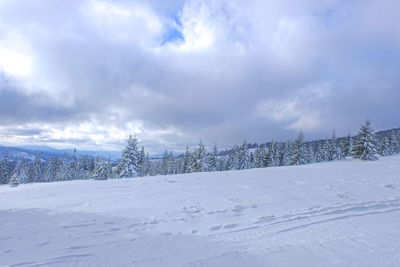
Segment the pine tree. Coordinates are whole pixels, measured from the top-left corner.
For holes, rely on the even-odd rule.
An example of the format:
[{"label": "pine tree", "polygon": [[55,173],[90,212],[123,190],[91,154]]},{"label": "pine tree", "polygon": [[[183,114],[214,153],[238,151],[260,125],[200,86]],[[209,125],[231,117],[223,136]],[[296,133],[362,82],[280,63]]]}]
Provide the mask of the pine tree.
[{"label": "pine tree", "polygon": [[303,142],[304,136],[301,130],[298,136],[294,142],[291,146],[290,153],[290,165],[300,165],[305,164],[305,160],[304,155],[305,155],[304,148],[304,140]]},{"label": "pine tree", "polygon": [[0,161],[0,184],[8,184],[11,174],[10,165],[10,161],[9,163],[8,157],[7,155],[3,155],[2,159]]},{"label": "pine tree", "polygon": [[217,170],[220,171],[225,171],[226,169],[225,170],[226,164],[225,157],[218,157],[217,164]]},{"label": "pine tree", "polygon": [[43,166],[40,155],[39,153],[36,153],[35,158],[32,164],[31,163],[30,176],[30,181],[33,182],[40,182],[44,180],[44,173]]},{"label": "pine tree", "polygon": [[9,178],[9,183],[8,183],[10,187],[16,187],[20,184],[19,177],[17,173],[13,173],[10,179]]},{"label": "pine tree", "polygon": [[151,175],[151,163],[149,155],[149,154],[147,151],[144,161],[144,176],[148,176]]},{"label": "pine tree", "polygon": [[271,148],[270,145],[266,151],[265,150],[264,156],[262,162],[262,167],[269,167],[271,166],[272,158],[271,152]]},{"label": "pine tree", "polygon": [[400,146],[398,138],[397,138],[395,133],[393,130],[390,136],[390,144],[391,150],[393,154],[398,153],[400,152]]},{"label": "pine tree", "polygon": [[304,146],[304,150],[303,148],[304,154],[304,160],[305,164],[309,164],[313,162],[314,162],[314,152],[312,147],[309,143],[305,143]]},{"label": "pine tree", "polygon": [[237,158],[239,148],[236,145],[234,148],[229,151],[228,158],[227,158],[225,166],[225,170],[235,170],[237,167],[238,156]]},{"label": "pine tree", "polygon": [[249,167],[250,169],[255,168],[255,164],[254,166],[255,161],[255,157],[253,152],[250,152],[249,157],[250,165]]},{"label": "pine tree", "polygon": [[263,146],[258,146],[255,151],[254,154],[254,162],[253,166],[256,168],[262,168],[263,166],[263,162],[265,155],[265,150]]},{"label": "pine tree", "polygon": [[140,151],[138,163],[138,174],[141,178],[142,177],[146,175],[145,167],[146,169],[145,162],[145,151],[143,146],[142,146]]},{"label": "pine tree", "polygon": [[136,137],[132,137],[132,135],[130,135],[127,141],[127,145],[122,154],[122,158],[118,167],[118,175],[120,178],[133,177],[138,176],[139,167],[140,153],[138,149],[138,141]]},{"label": "pine tree", "polygon": [[111,165],[110,163],[106,161],[101,160],[95,163],[95,168],[93,174],[93,178],[96,180],[105,180],[112,177],[112,172]]},{"label": "pine tree", "polygon": [[193,172],[202,172],[205,168],[205,159],[206,151],[205,147],[202,142],[201,140],[199,143],[199,146],[194,155],[193,161],[192,164],[193,164],[192,167]]},{"label": "pine tree", "polygon": [[165,150],[165,151],[162,157],[161,164],[161,173],[162,175],[166,175],[170,174],[170,170],[169,172],[170,167],[170,163],[168,150]]},{"label": "pine tree", "polygon": [[348,137],[342,138],[342,139],[340,143],[340,147],[343,158],[347,157],[351,155],[352,148],[351,147],[351,142],[352,140],[351,135],[346,136]]},{"label": "pine tree", "polygon": [[279,166],[280,161],[279,154],[279,147],[277,143],[276,142],[272,142],[270,149],[271,147],[270,155],[271,153],[271,166]]},{"label": "pine tree", "polygon": [[331,161],[333,160],[337,160],[341,159],[341,153],[339,149],[340,149],[337,142],[335,131],[333,131],[332,138],[326,141],[324,149],[325,149],[325,160]]},{"label": "pine tree", "polygon": [[316,157],[316,162],[321,162],[325,160],[325,151],[324,144],[322,143],[320,143],[317,148],[316,154],[315,159]]},{"label": "pine tree", "polygon": [[238,152],[237,169],[241,170],[246,169],[248,169],[250,165],[249,151],[248,146],[246,141],[244,141],[244,142],[239,149]]},{"label": "pine tree", "polygon": [[371,122],[368,120],[366,120],[365,124],[361,126],[361,127],[355,139],[352,151],[352,156],[359,159],[366,160],[375,160],[378,158],[374,155],[377,153],[375,135],[373,130],[371,127]]},{"label": "pine tree", "polygon": [[44,178],[43,182],[52,182],[57,180],[57,177],[59,177],[59,173],[61,172],[62,163],[60,159],[53,157],[49,160],[47,161],[44,172]]},{"label": "pine tree", "polygon": [[286,166],[290,165],[291,157],[291,152],[292,142],[290,139],[289,142],[288,140],[284,146],[282,160],[282,165],[279,166]]},{"label": "pine tree", "polygon": [[382,156],[386,156],[394,154],[391,148],[390,139],[388,137],[384,137],[379,148],[379,149],[378,153]]},{"label": "pine tree", "polygon": [[60,159],[60,168],[59,168],[57,173],[56,174],[55,180],[58,181],[64,181],[71,180],[71,175],[70,166],[66,161],[66,156],[63,157],[65,158]]},{"label": "pine tree", "polygon": [[17,178],[19,184],[25,184],[29,182],[28,170],[26,164],[21,160],[20,159],[17,163],[17,164],[14,169],[12,177],[11,176],[10,181],[15,182]]},{"label": "pine tree", "polygon": [[217,167],[218,151],[217,144],[214,144],[213,150],[212,152],[208,154],[207,159],[207,167],[208,171],[212,172],[217,171]]},{"label": "pine tree", "polygon": [[191,169],[192,163],[192,156],[190,152],[188,147],[186,147],[186,150],[183,156],[183,172],[185,173],[189,173],[193,172],[192,167]]}]

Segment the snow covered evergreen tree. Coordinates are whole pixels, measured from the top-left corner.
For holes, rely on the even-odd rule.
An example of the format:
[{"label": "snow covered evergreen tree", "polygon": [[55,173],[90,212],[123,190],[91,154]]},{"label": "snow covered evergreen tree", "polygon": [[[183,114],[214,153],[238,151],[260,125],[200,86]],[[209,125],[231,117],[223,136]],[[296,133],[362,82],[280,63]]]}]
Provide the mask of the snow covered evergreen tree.
[{"label": "snow covered evergreen tree", "polygon": [[43,182],[51,182],[56,181],[58,176],[61,171],[61,169],[62,165],[63,165],[61,160],[55,157],[53,157],[49,160],[47,161],[44,172],[44,178]]},{"label": "snow covered evergreen tree", "polygon": [[59,164],[60,162],[60,167],[57,173],[56,172],[55,180],[58,181],[64,181],[71,180],[72,178],[70,169],[70,165],[67,162],[66,156],[63,157],[65,158],[60,159]]},{"label": "snow covered evergreen tree", "polygon": [[131,135],[130,135],[127,141],[127,145],[122,154],[122,158],[118,167],[118,175],[120,178],[129,177],[133,177],[138,176],[138,174],[140,167],[139,168],[140,153],[138,147],[138,141],[136,137]]},{"label": "snow covered evergreen tree", "polygon": [[10,187],[17,187],[20,183],[19,177],[17,173],[13,173],[9,180],[9,183],[8,183]]},{"label": "snow covered evergreen tree", "polygon": [[206,167],[205,162],[206,150],[204,144],[200,140],[198,147],[199,148],[195,151],[192,163],[192,168],[193,172],[202,172],[205,168]]},{"label": "snow covered evergreen tree", "polygon": [[304,146],[304,150],[303,148],[304,154],[304,160],[305,164],[309,164],[313,162],[314,162],[314,152],[312,147],[310,143],[305,143]]},{"label": "snow covered evergreen tree", "polygon": [[103,160],[99,160],[101,161],[96,162],[93,174],[93,178],[96,180],[105,180],[112,177],[112,173],[111,164],[108,162]]},{"label": "snow covered evergreen tree", "polygon": [[378,158],[374,155],[377,153],[375,135],[373,130],[371,127],[371,122],[367,119],[364,124],[365,125],[362,125],[354,141],[352,152],[352,156],[359,159],[366,160],[375,160]]},{"label": "snow covered evergreen tree", "polygon": [[193,172],[192,167],[192,156],[189,150],[189,147],[186,147],[186,150],[183,156],[183,172],[185,173],[189,173]]},{"label": "snow covered evergreen tree", "polygon": [[393,130],[390,136],[390,144],[391,150],[393,154],[398,153],[400,153],[400,144],[398,138]]},{"label": "snow covered evergreen tree", "polygon": [[305,161],[304,154],[305,156],[304,147],[304,136],[302,131],[301,131],[296,139],[291,146],[290,153],[290,165],[301,165],[306,163]]},{"label": "snow covered evergreen tree", "polygon": [[218,151],[217,144],[214,144],[212,152],[208,154],[207,159],[207,170],[211,172],[217,171],[217,165],[218,155]]},{"label": "snow covered evergreen tree", "polygon": [[44,180],[44,171],[43,166],[40,155],[39,153],[36,153],[35,158],[31,165],[30,172],[29,170],[30,177],[30,181],[33,182],[40,182]]},{"label": "snow covered evergreen tree", "polygon": [[334,160],[340,160],[344,158],[345,156],[342,152],[342,151],[336,137],[335,131],[333,131],[332,138],[326,141],[324,149],[325,149],[325,160],[331,161]]},{"label": "snow covered evergreen tree", "polygon": [[250,168],[250,161],[248,145],[246,141],[244,141],[244,142],[240,147],[238,150],[237,161],[237,169],[241,170]]},{"label": "snow covered evergreen tree", "polygon": [[271,147],[269,146],[267,150],[266,148],[262,162],[262,167],[271,167],[272,158],[271,153]]},{"label": "snow covered evergreen tree", "polygon": [[170,154],[167,149],[165,151],[162,158],[161,163],[161,172],[160,174],[164,175],[168,175],[173,174],[172,168],[173,164],[173,160],[172,151]]},{"label": "snow covered evergreen tree", "polygon": [[239,149],[236,145],[234,148],[230,150],[227,158],[225,166],[225,170],[235,170],[237,168],[238,154]]},{"label": "snow covered evergreen tree", "polygon": [[279,155],[278,146],[276,142],[272,142],[269,148],[270,160],[270,167],[279,166]]},{"label": "snow covered evergreen tree", "polygon": [[290,165],[291,157],[291,153],[292,141],[290,140],[288,141],[287,141],[285,145],[284,144],[282,159],[282,165],[279,166],[286,166]]},{"label": "snow covered evergreen tree", "polygon": [[14,169],[12,177],[10,178],[10,182],[12,179],[14,183],[15,182],[17,178],[19,184],[25,184],[29,182],[28,170],[27,167],[26,163],[21,160],[19,160],[16,165]]},{"label": "snow covered evergreen tree", "polygon": [[257,146],[257,147],[254,153],[254,161],[253,166],[256,168],[262,168],[263,166],[263,162],[265,155],[265,150],[263,146]]},{"label": "snow covered evergreen tree", "polygon": [[144,176],[148,176],[151,175],[151,163],[149,154],[147,151],[144,161]]},{"label": "snow covered evergreen tree", "polygon": [[384,156],[392,155],[393,153],[390,142],[390,139],[388,137],[384,137],[384,138],[381,143],[378,151],[379,155]]},{"label": "snow covered evergreen tree", "polygon": [[7,155],[4,155],[0,161],[0,184],[8,184],[11,174],[11,169],[9,160]]},{"label": "snow covered evergreen tree", "polygon": [[317,147],[315,157],[315,161],[317,162],[321,162],[325,160],[325,147],[323,143],[320,143]]},{"label": "snow covered evergreen tree", "polygon": [[350,135],[346,136],[348,137],[342,138],[342,139],[340,143],[340,147],[343,158],[347,157],[351,155],[352,145],[352,139]]},{"label": "snow covered evergreen tree", "polygon": [[145,159],[146,155],[145,154],[145,150],[143,146],[142,146],[139,154],[138,165],[138,175],[141,177],[145,176],[145,167],[146,169],[145,163]]}]

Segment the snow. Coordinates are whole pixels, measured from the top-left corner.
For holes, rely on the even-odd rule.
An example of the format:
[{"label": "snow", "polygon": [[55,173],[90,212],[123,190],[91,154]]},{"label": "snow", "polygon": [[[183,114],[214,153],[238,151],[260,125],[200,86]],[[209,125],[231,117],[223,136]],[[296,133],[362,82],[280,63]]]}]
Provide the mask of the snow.
[{"label": "snow", "polygon": [[0,185],[0,266],[219,266],[400,266],[400,155],[369,162],[349,160],[298,166],[208,173],[203,173],[98,181],[91,180],[21,185],[15,188]]}]

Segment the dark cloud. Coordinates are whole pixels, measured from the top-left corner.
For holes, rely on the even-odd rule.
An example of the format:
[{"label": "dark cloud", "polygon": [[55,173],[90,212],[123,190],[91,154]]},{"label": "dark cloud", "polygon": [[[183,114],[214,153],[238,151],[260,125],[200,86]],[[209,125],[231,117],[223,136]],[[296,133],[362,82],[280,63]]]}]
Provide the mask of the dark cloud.
[{"label": "dark cloud", "polygon": [[76,0],[67,2],[30,0],[16,1],[2,0],[0,4],[0,51],[12,51],[31,57],[31,72],[14,75],[10,63],[0,57],[0,66],[8,79],[15,80],[18,86],[0,80],[0,120],[10,134],[16,126],[23,142],[23,124],[27,128],[25,136],[35,136],[35,142],[53,142],[98,147],[116,147],[129,132],[136,132],[145,145],[157,152],[166,148],[181,149],[202,139],[207,143],[217,142],[226,146],[246,140],[251,141],[282,140],[293,137],[302,128],[308,138],[326,137],[334,129],[341,135],[355,132],[362,120],[369,116],[378,129],[399,126],[398,103],[400,99],[400,30],[394,27],[400,5],[397,1],[304,1],[298,5],[290,1],[270,1],[252,0],[247,2],[219,0],[215,1],[136,1]]},{"label": "dark cloud", "polygon": [[[43,122],[50,123],[59,122],[77,119],[85,119],[79,113],[79,111],[74,106],[64,107],[61,105],[54,105],[52,102],[50,97],[45,94],[39,92],[32,94],[26,94],[20,91],[17,86],[10,81],[0,76],[0,125],[4,126],[7,125],[21,125],[33,122]],[[27,129],[26,134],[32,134],[31,130]],[[17,130],[21,133],[25,130],[22,129]],[[34,131],[39,131],[39,129],[35,129]]]}]

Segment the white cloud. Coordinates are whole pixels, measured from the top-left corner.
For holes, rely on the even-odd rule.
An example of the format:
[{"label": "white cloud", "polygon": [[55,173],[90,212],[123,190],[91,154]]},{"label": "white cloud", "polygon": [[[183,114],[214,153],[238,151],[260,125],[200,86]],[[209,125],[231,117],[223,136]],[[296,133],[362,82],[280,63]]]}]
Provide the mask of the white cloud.
[{"label": "white cloud", "polygon": [[7,35],[4,39],[0,40],[0,69],[7,74],[21,78],[26,78],[32,74],[33,70],[33,58],[31,50],[26,41],[23,37],[16,33]]},{"label": "white cloud", "polygon": [[82,13],[90,19],[93,24],[97,26],[98,31],[112,39],[120,41],[133,41],[144,46],[154,46],[159,43],[164,26],[159,16],[153,12],[151,8],[143,4],[133,2],[117,3],[119,2],[100,0],[90,0],[82,6]]},{"label": "white cloud", "polygon": [[210,48],[214,45],[216,34],[210,15],[211,15],[211,11],[208,5],[197,1],[191,1],[186,4],[183,9],[180,18],[181,25],[180,29],[182,33],[184,40],[179,40],[169,45],[172,49],[176,51],[191,52],[201,51]]},{"label": "white cloud", "polygon": [[321,130],[322,127],[326,127],[323,122],[323,118],[321,116],[321,108],[320,104],[329,97],[333,86],[327,82],[322,83],[316,83],[301,89],[296,93],[292,92],[293,96],[282,99],[273,98],[259,102],[256,106],[255,113],[259,116],[282,124],[289,129],[308,131],[308,132],[312,131]]},{"label": "white cloud", "polygon": [[[312,1],[212,0],[137,1],[133,0],[72,0],[67,2],[50,0],[3,1],[0,5],[0,66],[0,83],[5,90],[0,90],[0,124],[27,127],[31,124],[45,130],[48,136],[41,135],[36,138],[50,141],[65,136],[62,142],[73,143],[74,139],[104,147],[135,130],[147,144],[158,144],[161,149],[210,140],[226,144],[239,142],[244,139],[262,141],[278,137],[282,139],[291,138],[299,128],[307,131],[307,136],[320,137],[336,128],[338,135],[346,134],[367,116],[381,123],[378,127],[391,127],[397,120],[400,80],[397,74],[400,67],[399,31],[393,28],[398,1],[352,1],[334,0]],[[21,131],[21,137],[29,138],[28,132]],[[183,41],[173,35],[183,35]]]}]

